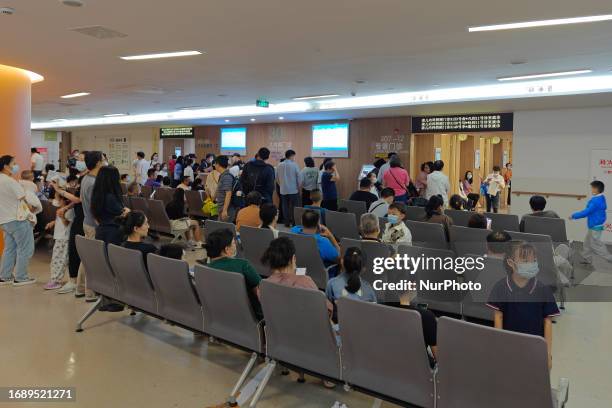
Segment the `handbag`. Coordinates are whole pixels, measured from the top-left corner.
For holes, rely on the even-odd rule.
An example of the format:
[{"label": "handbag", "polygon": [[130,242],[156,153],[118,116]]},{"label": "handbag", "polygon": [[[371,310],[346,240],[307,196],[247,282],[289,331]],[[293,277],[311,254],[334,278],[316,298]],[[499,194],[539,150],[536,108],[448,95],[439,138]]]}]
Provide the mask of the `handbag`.
[{"label": "handbag", "polygon": [[218,216],[218,207],[217,205],[211,198],[207,197],[203,204],[202,211],[206,216],[211,217]]}]

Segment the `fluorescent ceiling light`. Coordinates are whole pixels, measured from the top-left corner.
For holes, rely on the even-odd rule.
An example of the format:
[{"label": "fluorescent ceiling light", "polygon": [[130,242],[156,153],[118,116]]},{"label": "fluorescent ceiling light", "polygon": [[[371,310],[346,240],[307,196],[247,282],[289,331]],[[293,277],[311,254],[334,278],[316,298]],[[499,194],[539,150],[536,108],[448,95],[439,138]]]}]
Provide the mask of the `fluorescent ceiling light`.
[{"label": "fluorescent ceiling light", "polygon": [[231,121],[229,119],[225,119],[225,122],[228,123]]},{"label": "fluorescent ceiling light", "polygon": [[251,118],[250,121],[253,122],[257,120],[255,118]]},{"label": "fluorescent ceiling light", "polygon": [[128,114],[126,113],[115,113],[113,114],[105,114],[104,117],[116,117],[125,116]]},{"label": "fluorescent ceiling light", "polygon": [[524,22],[492,25],[485,26],[469,27],[467,31],[471,32],[493,31],[502,30],[506,30],[527,28],[551,26],[598,22],[612,20],[612,14],[609,15],[602,15],[579,17],[544,20]]},{"label": "fluorescent ceiling light", "polygon": [[139,55],[123,56],[120,57],[121,59],[130,61],[131,60],[144,60],[155,59],[168,58],[190,56],[199,55],[204,54],[200,51],[194,51],[182,51],[162,53],[148,54]]},{"label": "fluorescent ceiling light", "polygon": [[65,95],[61,96],[61,98],[66,99],[74,98],[78,97],[87,96],[91,94],[88,92],[79,92],[81,93],[77,93]]},{"label": "fluorescent ceiling light", "polygon": [[578,75],[590,73],[593,71],[589,69],[585,69],[583,70],[579,70],[558,72],[548,73],[532,74],[517,76],[502,77],[498,78],[497,77],[498,81],[511,81],[532,79],[543,78],[557,77],[564,76]]},{"label": "fluorescent ceiling light", "polygon": [[142,123],[177,124],[209,119],[213,121],[236,119],[240,121],[251,118],[277,116],[299,113],[327,112],[336,110],[369,109],[387,107],[430,105],[459,102],[496,100],[603,93],[612,93],[612,73],[605,75],[571,77],[500,83],[480,86],[449,88],[438,88],[415,92],[396,93],[344,98],[325,101],[301,102],[294,102],[279,104],[271,104],[269,108],[260,108],[250,105],[182,111],[142,114],[134,114],[118,117],[101,117],[81,119],[75,119],[59,122],[40,122],[30,124],[33,130],[47,129],[51,130],[106,125],[120,125]]},{"label": "fluorescent ceiling light", "polygon": [[294,97],[293,100],[306,100],[324,98],[328,98],[341,96],[337,94],[325,94],[323,95],[316,95],[308,96]]},{"label": "fluorescent ceiling light", "polygon": [[281,116],[277,119],[282,120],[284,120],[284,118],[285,117]]}]

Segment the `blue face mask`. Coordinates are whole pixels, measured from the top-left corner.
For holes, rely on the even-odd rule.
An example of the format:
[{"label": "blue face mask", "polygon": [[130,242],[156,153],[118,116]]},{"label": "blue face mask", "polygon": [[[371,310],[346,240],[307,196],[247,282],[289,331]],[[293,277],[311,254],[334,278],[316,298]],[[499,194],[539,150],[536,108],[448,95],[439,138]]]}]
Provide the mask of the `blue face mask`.
[{"label": "blue face mask", "polygon": [[537,262],[523,262],[521,263],[517,263],[517,267],[516,271],[518,275],[526,279],[532,279],[537,275],[539,271],[539,267]]},{"label": "blue face mask", "polygon": [[87,169],[86,165],[84,161],[77,161],[75,165],[75,167],[79,172],[83,172],[83,171],[87,170]]},{"label": "blue face mask", "polygon": [[11,171],[13,175],[17,174],[20,170],[20,166],[18,164],[14,164],[11,168]]},{"label": "blue face mask", "polygon": [[387,218],[391,224],[395,225],[396,224],[399,222],[399,217],[396,215],[389,214],[388,216],[387,214]]}]

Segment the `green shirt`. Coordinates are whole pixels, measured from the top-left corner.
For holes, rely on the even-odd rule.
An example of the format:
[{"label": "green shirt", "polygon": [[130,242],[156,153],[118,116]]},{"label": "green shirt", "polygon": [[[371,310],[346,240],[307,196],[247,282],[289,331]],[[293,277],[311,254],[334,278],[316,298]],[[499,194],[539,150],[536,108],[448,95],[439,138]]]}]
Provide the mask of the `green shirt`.
[{"label": "green shirt", "polygon": [[211,262],[207,265],[212,268],[226,271],[239,273],[244,276],[247,289],[247,293],[254,312],[258,318],[262,318],[263,316],[261,305],[254,289],[261,283],[261,278],[255,269],[247,260],[235,258],[224,257]]}]

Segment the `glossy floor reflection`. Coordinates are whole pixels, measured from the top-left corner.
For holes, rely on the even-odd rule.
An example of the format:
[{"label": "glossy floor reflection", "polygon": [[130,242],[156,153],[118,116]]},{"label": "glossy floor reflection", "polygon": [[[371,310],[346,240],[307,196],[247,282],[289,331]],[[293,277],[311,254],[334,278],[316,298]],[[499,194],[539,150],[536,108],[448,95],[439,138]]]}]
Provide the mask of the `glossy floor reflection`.
[{"label": "glossy floor reflection", "polygon": [[[0,287],[0,362],[0,386],[76,386],[77,401],[73,404],[35,404],[31,406],[102,408],[113,407],[206,407],[223,401],[248,359],[247,354],[219,344],[208,344],[207,339],[142,315],[130,316],[128,312],[114,313],[97,313],[86,322],[84,333],[74,333],[75,324],[89,306],[71,295],[59,295],[41,289],[48,278],[49,252],[39,249],[31,265],[32,274],[40,280],[36,285],[18,288]],[[612,303],[575,303],[568,305],[567,310],[554,327],[554,363],[552,375],[553,385],[561,375],[570,378],[570,408],[599,408],[612,405],[612,389],[609,385],[612,374],[612,355],[609,344],[612,337]],[[260,407],[331,407],[337,399],[352,407],[371,407],[372,399],[362,394],[345,392],[338,386],[334,391],[323,388],[319,380],[307,378],[307,384],[297,384],[295,374],[285,378],[276,372],[264,394]],[[21,405],[0,403],[0,407],[17,407]]]}]

